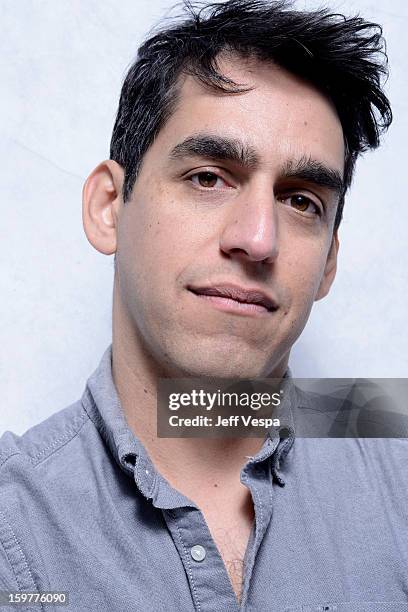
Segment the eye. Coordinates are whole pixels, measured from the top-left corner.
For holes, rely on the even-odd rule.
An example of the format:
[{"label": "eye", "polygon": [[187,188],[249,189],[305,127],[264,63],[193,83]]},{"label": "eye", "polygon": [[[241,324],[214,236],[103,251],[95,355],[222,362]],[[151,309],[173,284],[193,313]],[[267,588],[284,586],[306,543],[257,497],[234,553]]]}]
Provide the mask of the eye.
[{"label": "eye", "polygon": [[216,174],[212,172],[208,171],[203,171],[189,176],[192,183],[200,187],[209,189],[214,188],[219,188],[225,186],[226,182],[220,177]]},{"label": "eye", "polygon": [[282,202],[288,202],[290,206],[300,212],[305,213],[311,213],[315,215],[321,216],[322,212],[320,207],[310,198],[304,195],[300,194],[293,194],[285,197],[280,198]]}]

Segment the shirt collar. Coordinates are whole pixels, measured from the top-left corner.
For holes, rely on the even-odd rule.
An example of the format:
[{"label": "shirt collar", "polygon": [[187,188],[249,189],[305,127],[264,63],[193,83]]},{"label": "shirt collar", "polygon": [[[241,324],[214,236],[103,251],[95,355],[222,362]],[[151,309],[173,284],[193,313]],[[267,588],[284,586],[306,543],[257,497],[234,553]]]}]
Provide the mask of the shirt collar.
[{"label": "shirt collar", "polygon": [[[144,446],[131,430],[126,420],[112,376],[112,343],[105,351],[97,368],[89,378],[81,400],[84,408],[106,442],[113,456],[122,469],[130,475],[134,475],[136,460],[148,467],[153,467]],[[292,408],[295,404],[296,400],[291,370],[288,366],[282,382],[282,401],[279,413],[281,424],[279,430],[271,427],[259,452],[251,458],[254,463],[258,463],[267,459],[272,455],[272,471],[275,481],[283,487],[284,482],[282,476],[278,472],[281,463],[292,446],[294,438],[294,424]]]},{"label": "shirt collar", "polygon": [[[272,457],[271,464],[271,470],[273,478],[280,486],[284,486],[285,482],[280,471],[281,466],[285,458],[293,445],[295,437],[295,429],[293,412],[296,408],[298,404],[298,399],[295,385],[293,379],[291,369],[288,367],[283,377],[282,384],[282,400],[280,408],[280,428],[276,435],[279,437],[279,443],[275,453]],[[269,434],[273,437],[275,430],[270,430]]]},{"label": "shirt collar", "polygon": [[125,471],[133,474],[136,455],[148,456],[146,450],[141,442],[132,432],[126,420],[112,376],[112,343],[105,351],[97,368],[89,378],[81,400],[84,407],[90,417],[107,443],[114,458]]},{"label": "shirt collar", "polygon": [[280,470],[281,466],[286,456],[292,447],[295,436],[295,431],[293,411],[297,405],[298,400],[291,370],[288,366],[280,385],[281,401],[278,412],[275,416],[279,418],[280,424],[278,428],[274,427],[270,428],[264,440],[262,447],[254,457],[250,458],[254,464],[271,459],[271,471],[274,481],[281,486],[285,486],[285,482]]}]

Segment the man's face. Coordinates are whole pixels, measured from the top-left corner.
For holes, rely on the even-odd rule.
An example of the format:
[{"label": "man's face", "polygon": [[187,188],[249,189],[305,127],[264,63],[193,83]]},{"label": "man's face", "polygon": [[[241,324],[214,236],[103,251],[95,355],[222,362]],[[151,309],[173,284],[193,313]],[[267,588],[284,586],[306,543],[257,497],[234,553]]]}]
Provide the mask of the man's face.
[{"label": "man's face", "polygon": [[[219,68],[237,83],[249,85],[252,90],[239,94],[218,94],[204,87],[191,77],[184,78],[176,109],[162,129],[146,154],[130,200],[119,209],[117,236],[117,296],[123,313],[144,347],[158,363],[174,375],[183,376],[265,377],[285,369],[290,349],[306,324],[313,302],[326,294],[334,277],[337,245],[333,239],[333,225],[339,195],[336,188],[343,174],[344,153],[342,129],[337,114],[328,100],[313,87],[280,68],[264,62],[224,58]],[[252,299],[238,289],[258,290],[270,298],[269,308],[228,301],[222,294],[239,299]],[[218,297],[208,297],[208,293],[218,293]]]}]

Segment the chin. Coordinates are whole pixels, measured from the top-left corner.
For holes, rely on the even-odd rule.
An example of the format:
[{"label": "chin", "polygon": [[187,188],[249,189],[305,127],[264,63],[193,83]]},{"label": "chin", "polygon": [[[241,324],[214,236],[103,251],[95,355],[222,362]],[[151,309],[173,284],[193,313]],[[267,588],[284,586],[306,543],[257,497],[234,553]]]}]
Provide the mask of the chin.
[{"label": "chin", "polygon": [[197,350],[188,360],[185,356],[175,364],[180,373],[179,377],[192,377],[198,378],[202,377],[221,378],[254,378],[266,376],[267,367],[266,364],[258,365],[247,355],[247,360],[237,359],[232,359],[232,354],[224,354],[222,359],[216,359],[200,358],[200,351]]},{"label": "chin", "polygon": [[[204,377],[227,378],[267,378],[277,360],[272,358],[277,352],[276,348],[252,346],[241,338],[227,336],[217,337],[190,335],[186,335],[182,338],[167,338],[161,347],[161,357],[165,356],[162,364],[172,378],[194,378]],[[280,355],[280,345],[278,351]]]}]

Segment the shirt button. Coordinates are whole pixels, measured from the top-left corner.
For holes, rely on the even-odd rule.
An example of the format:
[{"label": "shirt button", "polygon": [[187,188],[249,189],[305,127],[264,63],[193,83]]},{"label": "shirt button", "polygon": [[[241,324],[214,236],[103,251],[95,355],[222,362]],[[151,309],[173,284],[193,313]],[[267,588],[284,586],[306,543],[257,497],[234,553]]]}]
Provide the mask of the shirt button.
[{"label": "shirt button", "polygon": [[206,555],[206,551],[204,547],[200,545],[194,545],[190,550],[191,557],[196,561],[199,562],[203,561]]}]

